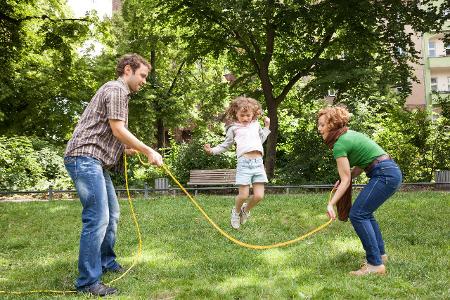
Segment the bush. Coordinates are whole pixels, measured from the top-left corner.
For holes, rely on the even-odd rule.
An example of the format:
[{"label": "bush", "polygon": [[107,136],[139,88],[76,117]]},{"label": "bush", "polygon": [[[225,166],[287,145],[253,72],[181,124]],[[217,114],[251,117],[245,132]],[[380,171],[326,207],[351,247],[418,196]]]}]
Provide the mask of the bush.
[{"label": "bush", "polygon": [[324,143],[316,128],[315,114],[311,113],[306,113],[301,117],[294,118],[285,111],[279,119],[283,120],[280,124],[280,129],[279,140],[277,148],[277,163],[278,167],[275,176],[271,182],[275,184],[293,184],[334,183],[338,178],[336,169],[336,165],[331,152]]},{"label": "bush", "polygon": [[195,169],[218,169],[222,168],[227,169],[236,168],[236,157],[235,152],[230,150],[220,155],[214,156],[209,155],[204,151],[203,146],[204,144],[208,143],[214,146],[220,143],[224,140],[224,137],[209,132],[204,134],[199,132],[194,133],[193,140],[189,143],[183,143],[179,144],[174,142],[171,145],[171,150],[165,162],[169,165],[174,176],[183,184],[187,183],[189,179],[189,171]]},{"label": "bush", "polygon": [[5,190],[14,190],[31,188],[41,183],[44,179],[44,169],[39,163],[39,159],[32,146],[30,139],[21,136],[9,138],[1,136],[0,139],[0,187]]},{"label": "bush", "polygon": [[45,189],[51,184],[56,188],[67,188],[71,185],[71,181],[65,170],[61,151],[54,150],[56,147],[44,141],[34,138],[21,136],[7,137],[2,136],[0,139],[0,188],[6,190],[25,190],[36,189],[40,190]]},{"label": "bush", "polygon": [[[162,177],[167,177],[163,169],[147,164],[147,159],[145,155],[139,153],[139,157],[136,155],[127,157],[128,183],[130,187],[144,188],[143,187],[146,182],[150,187],[154,185],[154,179]],[[125,180],[123,176],[119,174],[113,174],[112,177],[116,186],[125,186]],[[138,159],[141,158],[142,162]]]}]

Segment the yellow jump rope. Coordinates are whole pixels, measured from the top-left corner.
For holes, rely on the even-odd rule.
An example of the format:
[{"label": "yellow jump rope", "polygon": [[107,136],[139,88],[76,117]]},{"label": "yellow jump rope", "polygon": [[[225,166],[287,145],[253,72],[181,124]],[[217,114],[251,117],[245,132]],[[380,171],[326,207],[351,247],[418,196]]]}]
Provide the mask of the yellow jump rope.
[{"label": "yellow jump rope", "polygon": [[[331,218],[325,223],[310,231],[305,234],[294,239],[269,245],[255,245],[246,243],[238,240],[223,230],[210,218],[199,204],[179,182],[167,167],[166,165],[162,165],[162,167],[166,173],[176,183],[189,199],[202,214],[209,223],[222,235],[234,243],[240,246],[251,249],[262,250],[286,246],[300,241],[323,229],[332,223],[333,220]],[[132,217],[138,237],[138,248],[132,264],[123,274],[107,283],[108,285],[119,280],[128,274],[133,267],[134,269],[142,254],[142,238],[140,228],[131,198],[128,185],[128,178],[127,174],[128,168],[126,156],[124,154],[125,182],[128,201]],[[41,290],[19,291],[4,291],[0,290],[0,294],[10,294],[15,295],[32,294],[47,293],[62,294],[77,293],[77,290],[69,290],[65,291],[61,290]],[[151,164],[143,162],[140,156],[138,155],[139,160],[143,165],[148,166]],[[329,198],[331,199],[334,189],[330,193]]]}]

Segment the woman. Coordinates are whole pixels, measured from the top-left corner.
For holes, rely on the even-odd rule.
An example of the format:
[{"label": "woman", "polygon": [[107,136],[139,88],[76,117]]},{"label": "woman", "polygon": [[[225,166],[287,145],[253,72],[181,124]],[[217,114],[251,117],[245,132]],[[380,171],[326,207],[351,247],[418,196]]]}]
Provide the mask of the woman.
[{"label": "woman", "polygon": [[348,129],[347,125],[351,116],[345,107],[335,106],[337,107],[328,107],[319,111],[318,116],[318,129],[328,147],[333,150],[333,155],[336,161],[340,179],[336,184],[337,189],[327,206],[327,212],[332,219],[337,218],[333,207],[342,197],[351,184],[351,180],[365,171],[369,181],[356,199],[350,211],[350,220],[365,250],[367,263],[358,270],[349,273],[353,275],[360,276],[373,273],[378,274],[385,274],[386,270],[385,265],[387,258],[381,233],[378,224],[373,215],[374,211],[386,201],[400,187],[402,180],[401,172],[398,166],[380,146],[364,134]]}]

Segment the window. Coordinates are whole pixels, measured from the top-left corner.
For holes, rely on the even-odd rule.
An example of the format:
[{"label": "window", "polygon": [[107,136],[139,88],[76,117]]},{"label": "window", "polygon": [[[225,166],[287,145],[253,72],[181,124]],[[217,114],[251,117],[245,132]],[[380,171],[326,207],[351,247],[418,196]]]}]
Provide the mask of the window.
[{"label": "window", "polygon": [[431,78],[431,91],[436,92],[438,91],[438,87],[437,78]]},{"label": "window", "polygon": [[428,49],[429,51],[429,57],[436,57],[436,46],[434,41],[429,41]]},{"label": "window", "polygon": [[450,44],[447,44],[445,50],[446,56],[450,56]]}]

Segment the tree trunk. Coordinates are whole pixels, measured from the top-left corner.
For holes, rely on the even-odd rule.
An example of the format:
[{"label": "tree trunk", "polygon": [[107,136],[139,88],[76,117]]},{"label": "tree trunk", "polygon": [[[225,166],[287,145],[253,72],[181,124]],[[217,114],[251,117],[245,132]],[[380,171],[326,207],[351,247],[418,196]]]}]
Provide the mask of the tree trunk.
[{"label": "tree trunk", "polygon": [[[153,106],[157,113],[156,114],[156,126],[157,130],[156,134],[157,144],[157,149],[160,149],[165,147],[165,132],[164,123],[161,116],[159,102],[158,104],[159,99],[156,99]],[[150,63],[152,67],[150,73],[150,83],[155,87],[157,86],[156,77],[156,52],[155,50],[151,50],[150,55]]]},{"label": "tree trunk", "polygon": [[274,172],[276,161],[276,148],[278,136],[278,128],[279,126],[277,112],[277,106],[275,101],[272,96],[270,100],[266,98],[266,103],[268,111],[268,116],[270,119],[270,128],[271,132],[267,139],[265,164],[267,176],[270,179],[274,177]]},{"label": "tree trunk", "polygon": [[268,112],[268,116],[270,119],[270,127],[271,132],[267,140],[266,149],[266,153],[265,166],[268,179],[274,178],[274,172],[276,160],[276,149],[278,134],[278,127],[277,102],[273,95],[273,90],[272,85],[270,81],[268,69],[268,62],[264,62],[266,63],[261,64],[260,73],[260,77],[263,91]]},{"label": "tree trunk", "polygon": [[157,124],[157,147],[158,149],[165,148],[165,130],[163,121],[161,118],[157,118],[156,122]]}]

